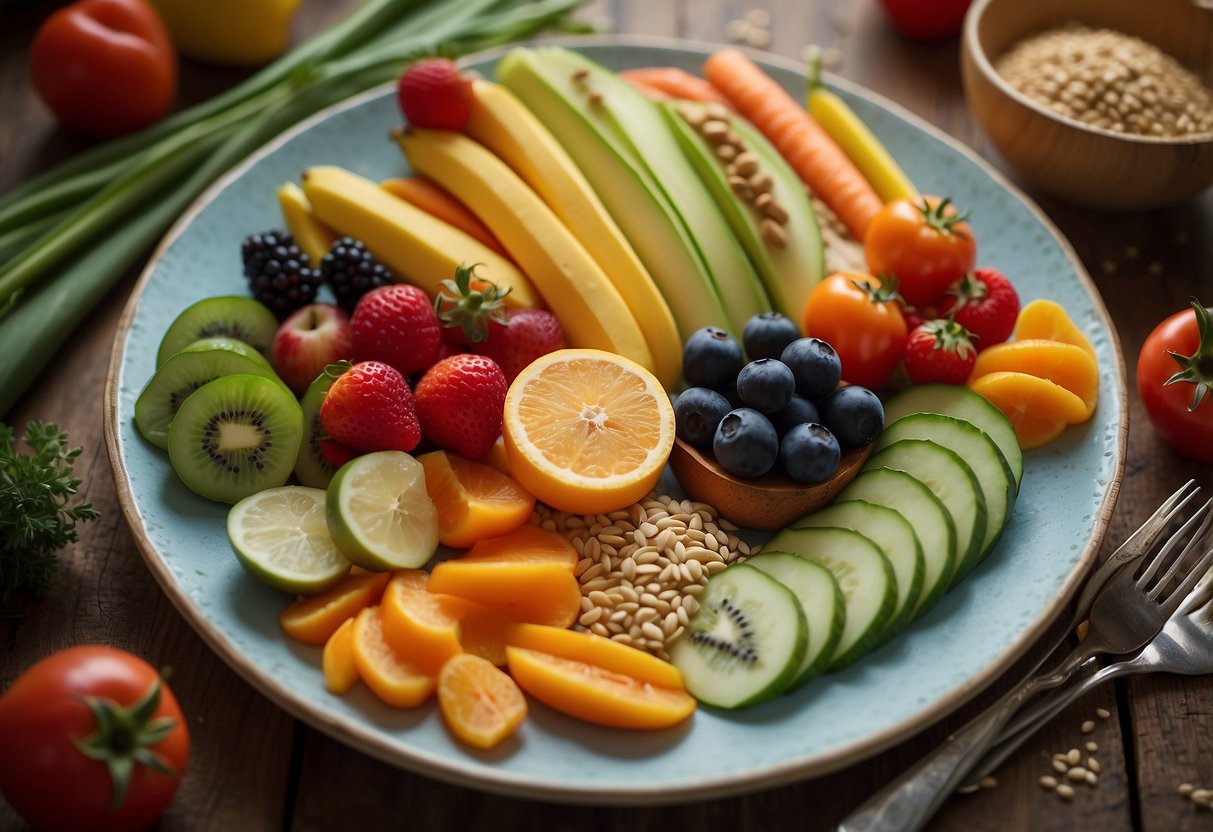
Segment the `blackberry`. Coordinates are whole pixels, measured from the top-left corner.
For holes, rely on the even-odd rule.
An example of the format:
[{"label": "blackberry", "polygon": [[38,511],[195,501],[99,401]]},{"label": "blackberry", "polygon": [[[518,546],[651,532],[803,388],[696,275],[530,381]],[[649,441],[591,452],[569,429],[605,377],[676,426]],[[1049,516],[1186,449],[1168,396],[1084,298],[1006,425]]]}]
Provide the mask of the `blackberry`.
[{"label": "blackberry", "polygon": [[250,279],[261,271],[261,267],[276,249],[295,245],[293,238],[287,231],[275,229],[250,235],[243,240],[241,248],[241,253],[244,275]]},{"label": "blackberry", "polygon": [[286,244],[250,254],[248,278],[253,296],[271,310],[280,321],[284,319],[294,310],[316,302],[318,291],[323,283],[322,274],[310,267],[308,258],[293,244]]},{"label": "blackberry", "polygon": [[339,306],[351,314],[362,296],[372,289],[395,282],[393,274],[383,265],[377,262],[362,242],[350,237],[343,237],[335,241],[321,262],[320,272],[324,280],[331,286]]}]

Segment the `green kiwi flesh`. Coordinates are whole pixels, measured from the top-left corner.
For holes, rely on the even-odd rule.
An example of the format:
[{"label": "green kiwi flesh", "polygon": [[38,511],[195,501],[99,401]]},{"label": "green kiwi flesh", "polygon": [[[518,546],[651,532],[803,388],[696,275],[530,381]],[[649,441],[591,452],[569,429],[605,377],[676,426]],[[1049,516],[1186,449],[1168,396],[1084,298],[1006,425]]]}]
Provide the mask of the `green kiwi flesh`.
[{"label": "green kiwi flesh", "polygon": [[215,296],[198,301],[183,311],[170,326],[163,337],[157,353],[157,366],[163,365],[171,356],[196,340],[213,337],[228,337],[247,343],[269,360],[272,346],[279,324],[273,313],[264,305],[248,296]]},{"label": "green kiwi flesh", "polygon": [[203,497],[223,503],[234,503],[255,492],[286,483],[296,462],[303,435],[302,411],[294,396],[279,382],[259,375],[235,374],[220,377],[201,387],[185,400],[169,427],[168,452],[172,466],[185,485]]},{"label": "green kiwi flesh", "polygon": [[207,338],[194,342],[173,355],[157,369],[140,394],[135,403],[135,422],[140,432],[149,442],[163,449],[167,447],[169,426],[174,416],[187,397],[207,383],[221,376],[239,373],[258,375],[277,380],[277,376],[267,360],[248,344],[229,338]]},{"label": "green kiwi flesh", "polygon": [[320,422],[320,409],[328,390],[336,379],[327,373],[321,373],[309,386],[300,400],[304,423],[304,435],[294,473],[301,485],[318,488],[326,488],[337,470],[324,457],[320,450],[319,441],[325,435]]}]

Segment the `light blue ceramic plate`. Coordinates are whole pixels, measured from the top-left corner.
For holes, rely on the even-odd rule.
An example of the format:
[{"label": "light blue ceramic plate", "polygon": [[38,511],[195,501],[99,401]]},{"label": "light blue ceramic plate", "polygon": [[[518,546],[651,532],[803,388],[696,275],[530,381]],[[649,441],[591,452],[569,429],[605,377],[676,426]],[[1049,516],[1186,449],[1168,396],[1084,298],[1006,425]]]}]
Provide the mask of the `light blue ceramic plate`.
[{"label": "light blue ceramic plate", "polygon": [[[225,507],[196,497],[177,480],[163,454],[142,440],[132,422],[135,397],[153,371],[157,344],[170,321],[191,302],[210,295],[244,292],[238,244],[248,233],[282,225],[274,190],[310,165],[341,164],[374,179],[403,174],[407,169],[387,130],[399,121],[394,97],[386,88],[335,107],[266,147],[203,196],[167,237],[134,294],[117,337],[106,406],[113,470],[130,524],[147,563],[177,607],[224,660],[273,701],[313,726],[394,764],[471,787],[553,800],[606,804],[668,803],[749,791],[832,771],[890,746],[951,711],[999,675],[1044,631],[1095,557],[1118,488],[1126,429],[1125,378],[1120,350],[1099,297],[1069,246],[1040,212],[977,156],[895,105],[851,85],[837,84],[841,93],[903,163],[912,180],[969,208],[980,243],[980,262],[1012,275],[1025,301],[1044,295],[1061,302],[1094,345],[1103,371],[1100,404],[1092,420],[1027,458],[1021,497],[999,547],[969,579],[909,630],[857,665],[763,706],[731,715],[701,708],[683,728],[650,734],[601,729],[571,720],[536,703],[516,738],[489,754],[473,753],[452,741],[433,706],[403,712],[383,707],[362,687],[340,698],[324,692],[318,649],[296,645],[281,634],[276,618],[286,599],[253,580],[236,562],[225,534]],[[696,70],[711,47],[669,41],[584,39],[570,43],[612,68],[670,64]],[[803,65],[769,58],[767,69],[798,98],[804,88]],[[491,77],[495,55],[469,64]]]}]

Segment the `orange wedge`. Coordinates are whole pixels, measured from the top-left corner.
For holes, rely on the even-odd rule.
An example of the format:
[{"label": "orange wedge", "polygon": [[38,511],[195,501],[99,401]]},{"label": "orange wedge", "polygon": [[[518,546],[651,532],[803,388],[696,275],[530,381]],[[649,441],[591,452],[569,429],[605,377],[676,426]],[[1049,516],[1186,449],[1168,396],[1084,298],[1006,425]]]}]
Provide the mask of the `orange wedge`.
[{"label": "orange wedge", "polygon": [[1018,340],[1039,339],[1058,341],[1080,347],[1094,359],[1095,351],[1089,340],[1081,332],[1069,317],[1062,306],[1054,301],[1045,299],[1038,299],[1030,302],[1022,308],[1017,319],[1013,338]]},{"label": "orange wedge", "polygon": [[415,663],[399,653],[389,644],[384,635],[380,607],[367,607],[359,613],[353,624],[352,651],[359,676],[379,699],[389,705],[397,707],[415,707],[425,701],[433,692],[436,686],[435,676],[426,673]]},{"label": "orange wedge", "polygon": [[534,624],[516,623],[507,628],[503,635],[508,645],[532,650],[567,659],[574,659],[612,672],[619,673],[655,685],[672,688],[684,687],[682,675],[677,667],[635,647],[590,633]]},{"label": "orange wedge", "polygon": [[409,589],[394,582],[386,590],[380,605],[385,639],[402,655],[406,657],[425,673],[436,674],[448,659],[463,652],[459,637],[460,619],[480,609],[476,603],[456,596],[424,590]]},{"label": "orange wedge", "polygon": [[458,548],[465,548],[484,538],[498,537],[525,524],[534,508],[535,498],[515,480],[484,464],[471,461],[444,451],[435,451],[417,457],[425,472],[426,489],[437,510],[440,544]]},{"label": "orange wedge", "polygon": [[515,681],[507,674],[485,659],[469,654],[460,654],[450,659],[442,668],[438,678],[437,695],[441,712],[450,731],[461,741],[478,748],[491,749],[514,733],[526,717],[527,707],[525,697]]},{"label": "orange wedge", "polygon": [[1095,358],[1079,346],[1059,341],[1036,339],[1026,339],[995,345],[979,353],[971,377],[975,379],[993,372],[1020,372],[1046,379],[1060,385],[1083,400],[1088,418],[1094,411],[1099,397],[1099,373]]},{"label": "orange wedge", "polygon": [[580,558],[575,549],[566,536],[530,525],[523,525],[503,536],[480,540],[467,551],[462,559],[493,561],[506,561],[518,563],[554,563],[566,565],[571,573]]},{"label": "orange wedge", "polygon": [[572,513],[599,514],[622,508],[642,498],[656,483],[672,448],[674,437],[674,413],[667,394],[652,373],[629,359],[601,350],[571,349],[552,352],[534,361],[517,376],[507,392],[504,416],[504,437],[510,470],[523,487],[549,506]]},{"label": "orange wedge", "polygon": [[1060,435],[1067,425],[1080,423],[1087,419],[1087,408],[1082,399],[1054,382],[1024,373],[1003,371],[985,374],[972,380],[968,386],[996,406],[1011,422],[1020,445],[1025,450],[1040,447]]},{"label": "orange wedge", "polygon": [[347,618],[325,642],[322,654],[322,665],[326,688],[329,692],[340,695],[349,691],[358,680],[359,674],[353,651],[354,618]]},{"label": "orange wedge", "polygon": [[440,562],[433,569],[429,584],[430,591],[450,594],[496,608],[513,620],[562,627],[570,627],[580,613],[581,591],[577,580],[564,564],[553,562],[518,562],[462,557]]},{"label": "orange wedge", "polygon": [[335,586],[317,595],[301,598],[289,604],[279,615],[281,628],[295,640],[308,644],[323,645],[345,621],[353,617],[363,608],[377,603],[389,579],[389,574],[360,571],[356,574],[352,573]]}]

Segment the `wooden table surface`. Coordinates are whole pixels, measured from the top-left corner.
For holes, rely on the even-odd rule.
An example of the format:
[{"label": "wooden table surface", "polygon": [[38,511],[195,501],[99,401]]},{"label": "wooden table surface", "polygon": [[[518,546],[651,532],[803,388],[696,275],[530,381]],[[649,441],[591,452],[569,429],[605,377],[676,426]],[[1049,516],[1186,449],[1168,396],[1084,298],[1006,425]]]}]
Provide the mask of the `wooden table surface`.
[{"label": "wooden table surface", "polygon": [[[59,422],[85,450],[77,465],[86,498],[101,512],[101,520],[82,526],[81,541],[66,551],[52,592],[39,603],[5,611],[0,620],[0,690],[36,660],[66,646],[97,641],[119,646],[173,669],[172,681],[194,737],[189,771],[159,828],[198,830],[324,830],[350,827],[431,830],[587,829],[827,830],[874,789],[930,749],[993,697],[989,691],[951,717],[868,761],[816,780],[739,797],[680,807],[609,809],[550,805],[469,791],[388,766],[301,724],[260,695],[214,655],[181,617],[146,569],[120,512],[104,446],[101,401],[113,334],[134,280],[133,273],[109,295],[59,353],[52,370],[6,416],[13,426],[35,417]],[[996,787],[948,801],[931,828],[944,830],[1209,829],[1213,818],[1176,794],[1181,781],[1213,787],[1213,678],[1141,677],[1101,689],[1073,706],[999,771]],[[1152,431],[1133,387],[1134,356],[1154,323],[1185,306],[1191,296],[1213,299],[1213,191],[1162,212],[1108,216],[1074,208],[1027,189],[1076,248],[1111,311],[1129,367],[1131,430],[1124,478],[1105,553],[1137,526],[1161,499],[1189,477],[1213,487],[1213,470],[1173,453]],[[795,59],[809,42],[842,50],[837,73],[897,101],[1007,169],[973,122],[963,102],[956,39],[921,45],[896,36],[875,0],[599,0],[584,9],[586,17],[610,17],[617,32],[655,34],[726,43],[729,22],[756,8],[770,12],[771,51]],[[0,192],[80,149],[84,143],[59,133],[29,89],[24,74],[29,39],[52,3],[0,7]],[[1080,789],[1069,805],[1037,786],[1053,752],[1096,740],[1102,772],[1098,787]],[[184,63],[182,101],[191,103],[234,83],[242,73]],[[356,5],[356,0],[304,0],[295,25],[296,36],[317,30]],[[1112,712],[1088,738],[1078,729],[1099,707]],[[0,799],[0,829],[24,828],[12,810]],[[994,693],[1011,683],[1007,677],[990,688]]]}]

